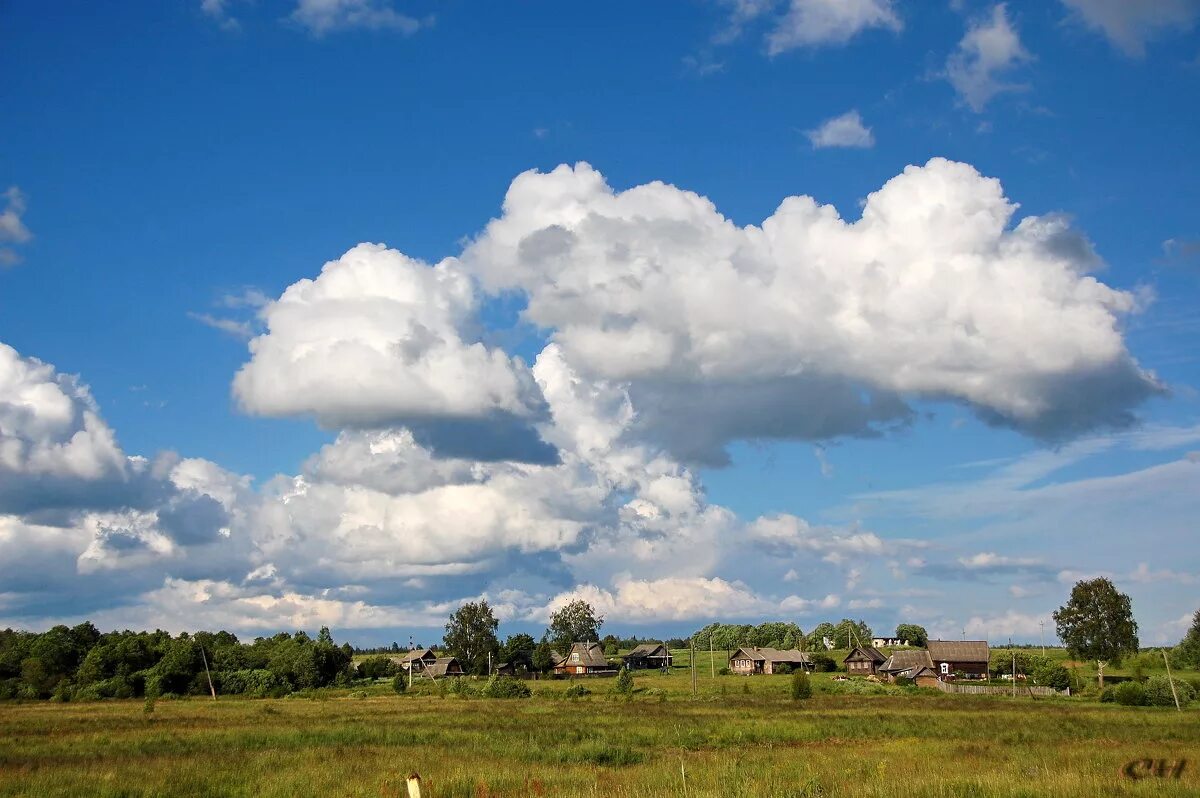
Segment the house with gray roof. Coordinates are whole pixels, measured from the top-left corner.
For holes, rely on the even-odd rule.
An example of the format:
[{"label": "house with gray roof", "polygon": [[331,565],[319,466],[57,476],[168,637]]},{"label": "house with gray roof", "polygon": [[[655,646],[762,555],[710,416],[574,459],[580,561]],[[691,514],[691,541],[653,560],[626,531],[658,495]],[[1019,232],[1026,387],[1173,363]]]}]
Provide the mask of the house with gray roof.
[{"label": "house with gray roof", "polygon": [[772,674],[778,672],[780,666],[785,665],[792,669],[812,670],[812,662],[807,654],[796,649],[780,650],[764,647],[742,647],[730,654],[729,667],[733,673],[742,675],[763,674]]},{"label": "house with gray roof", "polygon": [[633,670],[654,668],[659,669],[669,668],[672,663],[672,656],[666,646],[662,644],[641,644],[622,657],[626,668]]}]

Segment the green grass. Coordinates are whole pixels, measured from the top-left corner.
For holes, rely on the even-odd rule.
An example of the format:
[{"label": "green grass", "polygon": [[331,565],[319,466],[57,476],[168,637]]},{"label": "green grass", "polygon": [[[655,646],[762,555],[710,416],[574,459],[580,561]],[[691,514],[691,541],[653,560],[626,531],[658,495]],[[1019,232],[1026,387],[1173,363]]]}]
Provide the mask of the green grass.
[{"label": "green grass", "polygon": [[710,677],[702,666],[696,699],[687,672],[638,675],[632,699],[610,695],[612,680],[586,680],[594,694],[574,701],[562,697],[568,682],[536,681],[532,700],[439,697],[431,684],[418,685],[413,695],[395,696],[384,681],[366,688],[367,698],[349,698],[349,691],[314,691],[308,698],[159,701],[150,715],[139,700],[80,704],[0,704],[0,795],[41,796],[284,795],[404,796],[404,778],[411,770],[423,774],[427,796],[627,796],[642,795],[735,796],[755,794],[783,796],[1193,795],[1200,791],[1200,762],[1193,762],[1180,781],[1129,782],[1118,771],[1129,759],[1196,757],[1200,751],[1200,712],[1118,707],[1073,699],[1039,700],[947,695],[887,687],[881,695],[835,695],[829,675],[815,676],[816,698],[801,703],[788,700],[788,677]]}]

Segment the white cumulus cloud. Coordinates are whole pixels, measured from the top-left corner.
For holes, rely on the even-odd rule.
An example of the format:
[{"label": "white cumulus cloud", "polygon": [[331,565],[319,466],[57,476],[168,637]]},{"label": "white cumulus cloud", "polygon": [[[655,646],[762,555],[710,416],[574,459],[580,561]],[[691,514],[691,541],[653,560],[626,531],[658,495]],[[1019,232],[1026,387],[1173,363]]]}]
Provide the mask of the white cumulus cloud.
[{"label": "white cumulus cloud", "polygon": [[807,131],[806,134],[814,149],[829,148],[871,148],[875,142],[871,129],[865,126],[858,110],[851,110],[841,115],[828,119],[815,129]]},{"label": "white cumulus cloud", "polygon": [[[768,54],[775,55],[796,48],[843,44],[864,30],[872,28],[882,28],[898,31],[902,29],[902,22],[895,10],[893,0],[790,0],[787,11],[777,22],[767,37]],[[753,16],[759,11],[755,6]]]}]

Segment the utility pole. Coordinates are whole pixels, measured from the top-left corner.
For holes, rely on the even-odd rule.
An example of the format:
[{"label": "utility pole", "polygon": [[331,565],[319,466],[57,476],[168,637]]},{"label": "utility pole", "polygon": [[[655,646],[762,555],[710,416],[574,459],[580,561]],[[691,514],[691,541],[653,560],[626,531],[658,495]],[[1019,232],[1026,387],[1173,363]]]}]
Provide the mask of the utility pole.
[{"label": "utility pole", "polygon": [[206,657],[203,646],[201,643],[200,648],[205,669],[208,683],[213,700],[217,700],[217,696],[213,684]]},{"label": "utility pole", "polygon": [[689,639],[690,648],[691,674],[693,697],[697,697],[697,676],[694,639]]},{"label": "utility pole", "polygon": [[411,688],[413,680],[413,661],[411,656],[413,649],[413,637],[410,633],[409,639],[408,656],[408,687]]},{"label": "utility pole", "polygon": [[709,637],[710,649],[710,667],[711,677],[715,679],[715,660],[713,648],[713,633],[710,629]]},{"label": "utility pole", "polygon": [[1044,658],[1045,654],[1044,631],[1044,620],[1039,620],[1040,633],[1041,643],[1041,654]]},{"label": "utility pole", "polygon": [[1017,690],[1016,679],[1015,653],[1015,651],[1009,650],[1012,655],[1012,693],[1014,700],[1016,697]]},{"label": "utility pole", "polygon": [[1169,663],[1165,648],[1162,652],[1167,674],[1173,697],[1177,710],[1181,712],[1181,709],[1178,697],[1171,675]]}]

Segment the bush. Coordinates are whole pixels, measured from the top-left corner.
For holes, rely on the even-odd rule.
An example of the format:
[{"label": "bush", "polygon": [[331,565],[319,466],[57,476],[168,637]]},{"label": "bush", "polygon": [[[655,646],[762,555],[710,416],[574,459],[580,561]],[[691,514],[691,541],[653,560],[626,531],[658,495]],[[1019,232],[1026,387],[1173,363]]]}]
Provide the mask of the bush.
[{"label": "bush", "polygon": [[[1175,706],[1175,701],[1171,688],[1171,684],[1167,677],[1155,675],[1145,682],[1145,691],[1146,703],[1151,706]],[[1180,707],[1187,706],[1194,698],[1194,691],[1190,684],[1184,680],[1174,679],[1175,693],[1178,697]]]},{"label": "bush", "polygon": [[290,691],[290,685],[273,671],[262,669],[244,669],[217,673],[215,680],[220,691],[227,694],[239,694],[254,697],[280,697]]},{"label": "bush", "polygon": [[1118,704],[1125,706],[1145,706],[1147,702],[1146,690],[1139,682],[1128,681],[1117,684],[1112,688],[1114,701]]},{"label": "bush", "polygon": [[812,695],[812,687],[811,680],[807,672],[803,670],[799,670],[792,675],[791,686],[791,696],[793,700],[801,700],[810,698]]},{"label": "bush", "polygon": [[782,663],[773,668],[773,672],[780,675],[787,675],[792,674],[794,669],[792,665],[788,663]]},{"label": "bush", "polygon": [[590,694],[591,692],[588,688],[581,684],[573,684],[568,687],[564,693],[564,697],[572,699],[582,697]]},{"label": "bush", "polygon": [[894,682],[895,686],[909,687],[915,684],[914,680],[908,677],[904,676],[897,676]]},{"label": "bush", "polygon": [[364,658],[358,665],[357,672],[360,677],[372,679],[389,677],[395,675],[397,667],[390,657],[380,655]]},{"label": "bush", "polygon": [[464,697],[468,697],[474,694],[474,690],[468,682],[466,678],[458,677],[449,679],[448,691],[452,694]]},{"label": "bush", "polygon": [[634,688],[634,683],[632,675],[628,668],[622,667],[617,677],[614,687],[614,691],[619,694],[626,695],[631,695]]},{"label": "bush", "polygon": [[495,675],[488,680],[481,693],[486,698],[529,698],[532,694],[530,688],[520,680],[509,676]]},{"label": "bush", "polygon": [[722,667],[716,672],[720,676],[727,676],[732,674],[731,668],[727,667]]},{"label": "bush", "polygon": [[1109,685],[1102,690],[1099,697],[1099,701],[1103,703],[1115,703],[1115,687]]},{"label": "bush", "polygon": [[833,658],[826,654],[822,653],[815,653],[810,656],[814,671],[821,672],[835,672],[837,669],[837,664]]},{"label": "bush", "polygon": [[1047,686],[1060,691],[1069,688],[1071,680],[1070,674],[1065,667],[1057,664],[1047,663],[1038,668],[1034,674],[1035,681],[1039,684]]},{"label": "bush", "polygon": [[403,673],[399,673],[394,676],[392,680],[392,688],[397,694],[401,694],[405,693],[408,687],[407,675]]}]

